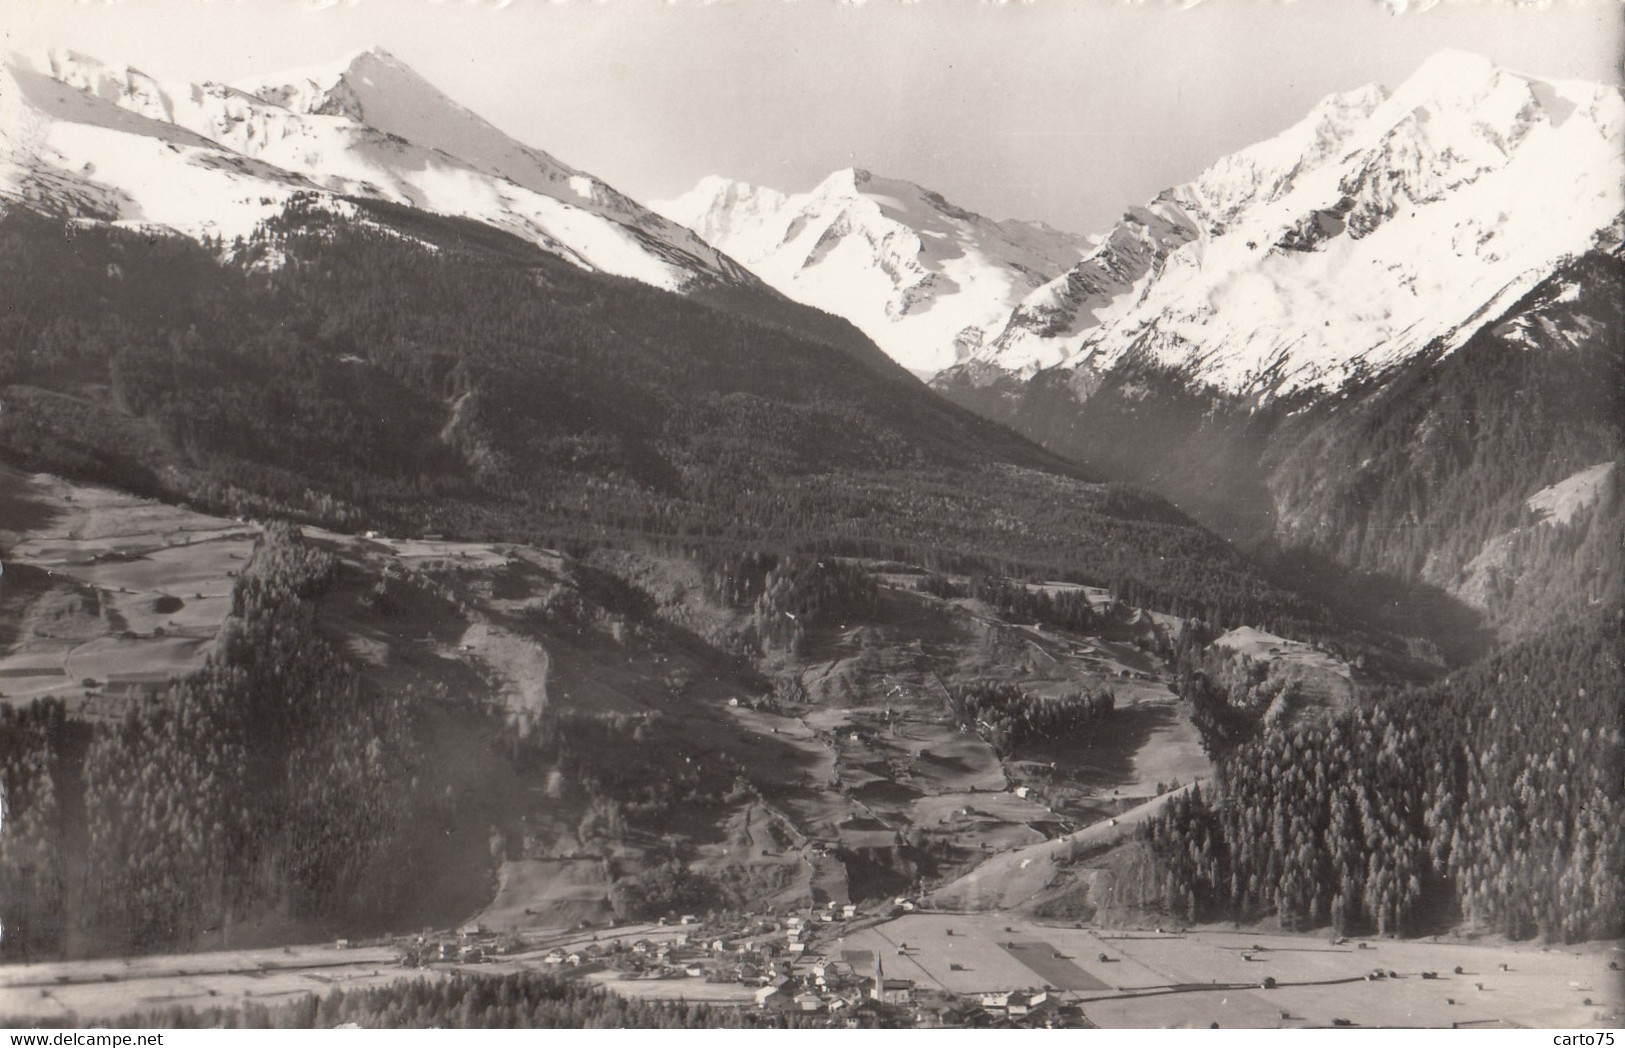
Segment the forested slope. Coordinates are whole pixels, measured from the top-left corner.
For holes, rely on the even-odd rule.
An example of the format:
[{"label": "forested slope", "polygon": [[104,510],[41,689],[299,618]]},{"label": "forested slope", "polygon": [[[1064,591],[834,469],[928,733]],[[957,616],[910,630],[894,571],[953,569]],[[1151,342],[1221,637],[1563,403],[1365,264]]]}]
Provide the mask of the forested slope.
[{"label": "forested slope", "polygon": [[1625,384],[1625,262],[1615,253],[1593,252],[1563,267],[1453,353],[1426,352],[1384,371],[1359,375],[1333,394],[1297,393],[1260,402],[1215,392],[1174,368],[1153,364],[1133,354],[1105,374],[1058,369],[1021,384],[1007,378],[979,386],[967,372],[942,385],[947,395],[1110,477],[1131,477],[1166,496],[1197,519],[1255,552],[1279,555],[1282,577],[1336,600],[1410,618],[1402,627],[1471,656],[1460,621],[1468,608],[1506,635],[1530,634],[1570,607],[1618,593],[1625,578],[1619,501],[1613,487],[1569,521],[1541,524],[1523,502],[1539,490],[1620,455]]},{"label": "forested slope", "polygon": [[1621,617],[1616,609],[1562,624],[1429,688],[1394,694],[1326,723],[1303,723],[1247,741],[1220,763],[1217,788],[1178,799],[1148,829],[1164,904],[1187,919],[1247,918],[1274,912],[1286,924],[1405,934],[1442,930],[1460,921],[1474,930],[1568,942],[1620,935],[1625,907],[1625,749],[1622,744],[1625,685],[1620,666]]},{"label": "forested slope", "polygon": [[530,541],[569,548],[636,539],[683,545],[817,550],[1046,573],[1116,587],[1127,599],[1182,614],[1314,633],[1330,627],[1324,611],[1265,580],[1237,553],[1155,498],[1101,483],[1007,431],[944,402],[892,366],[872,368],[837,329],[815,338],[789,313],[762,319],[578,270],[479,227],[414,214],[404,234],[379,216],[349,219],[298,205],[249,243],[216,246],[230,261],[190,242],[46,220],[17,209],[0,221],[0,285],[19,307],[0,313],[0,454],[12,462],[239,513],[284,515],[340,528]]},{"label": "forested slope", "polygon": [[364,687],[359,674],[317,627],[313,602],[338,570],[332,557],[307,545],[293,528],[272,524],[243,574],[216,654],[203,669],[140,701],[120,720],[93,724],[68,718],[54,699],[0,710],[0,778],[9,816],[0,848],[0,893],[5,898],[6,954],[24,958],[82,946],[93,952],[133,952],[195,941],[203,934],[273,912],[297,923],[337,915],[364,923],[410,910],[425,881],[410,874],[415,858],[405,824],[451,817],[444,799],[417,787],[420,761],[413,732],[414,695]]}]

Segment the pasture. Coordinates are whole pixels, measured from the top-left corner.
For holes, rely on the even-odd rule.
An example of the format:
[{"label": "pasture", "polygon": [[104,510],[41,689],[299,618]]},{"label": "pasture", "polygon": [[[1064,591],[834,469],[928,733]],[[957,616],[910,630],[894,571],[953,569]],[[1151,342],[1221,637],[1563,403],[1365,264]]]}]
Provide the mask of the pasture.
[{"label": "pasture", "polygon": [[[1334,943],[1330,937],[1201,927],[1175,932],[1117,932],[1042,923],[1016,915],[916,913],[854,932],[829,944],[826,954],[837,959],[865,952],[881,956],[888,977],[913,978],[919,986],[961,994],[1049,987],[1083,1006],[1086,1015],[1101,1027],[1273,1027],[1330,1026],[1337,1019],[1369,1027],[1429,1027],[1515,1025],[1543,1028],[1617,1026],[1625,1013],[1625,991],[1608,962],[1622,959],[1621,943],[1593,943],[1570,947],[1491,942],[1372,939]],[[1382,978],[1365,978],[1380,968]]]},{"label": "pasture", "polygon": [[0,576],[0,702],[21,703],[50,695],[88,716],[117,715],[129,697],[200,667],[230,609],[232,588],[258,534],[258,527],[55,477],[4,468],[0,470],[0,544],[6,573]]},{"label": "pasture", "polygon": [[595,859],[534,859],[505,861],[498,867],[496,896],[474,919],[483,926],[497,932],[526,931],[572,925],[584,919],[602,923],[610,914],[608,878],[602,860]]}]

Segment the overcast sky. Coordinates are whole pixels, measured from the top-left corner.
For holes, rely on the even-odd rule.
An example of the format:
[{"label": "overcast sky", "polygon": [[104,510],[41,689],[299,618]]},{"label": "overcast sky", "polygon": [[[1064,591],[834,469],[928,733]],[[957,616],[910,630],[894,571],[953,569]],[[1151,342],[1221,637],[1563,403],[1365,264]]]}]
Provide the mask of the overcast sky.
[{"label": "overcast sky", "polygon": [[973,1],[724,0],[717,3],[651,0],[512,0],[506,4],[397,0],[315,3],[304,0],[111,0],[1,0],[6,50],[72,47],[108,61],[127,62],[159,78],[232,80],[287,67],[334,62],[373,44],[388,49],[456,99],[515,136],[646,200],[676,195],[708,172],[798,191],[839,167],[858,166],[932,187],[961,205],[997,217],[1038,218],[1081,233],[1103,231],[1124,208],[1196,174],[1216,157],[1289,126],[1323,95],[1377,81],[1393,87],[1428,55],[1447,46],[1476,51],[1522,73],[1621,82],[1621,0],[1554,0],[1541,6],[1501,0],[1206,0],[1200,4],[1075,0],[996,4]]}]

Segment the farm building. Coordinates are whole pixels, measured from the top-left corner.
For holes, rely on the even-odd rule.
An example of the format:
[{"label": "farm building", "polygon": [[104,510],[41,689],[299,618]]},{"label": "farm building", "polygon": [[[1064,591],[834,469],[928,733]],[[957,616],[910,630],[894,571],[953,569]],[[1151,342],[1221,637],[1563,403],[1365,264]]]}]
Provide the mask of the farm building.
[{"label": "farm building", "polygon": [[981,994],[979,1003],[982,1009],[992,1015],[1004,1015],[1014,1018],[1023,1018],[1047,1009],[1054,1003],[1047,991],[1028,991],[1014,990]]},{"label": "farm building", "polygon": [[766,1007],[779,1004],[786,998],[789,982],[787,978],[780,976],[756,990],[754,996],[756,1004],[760,1007]]}]

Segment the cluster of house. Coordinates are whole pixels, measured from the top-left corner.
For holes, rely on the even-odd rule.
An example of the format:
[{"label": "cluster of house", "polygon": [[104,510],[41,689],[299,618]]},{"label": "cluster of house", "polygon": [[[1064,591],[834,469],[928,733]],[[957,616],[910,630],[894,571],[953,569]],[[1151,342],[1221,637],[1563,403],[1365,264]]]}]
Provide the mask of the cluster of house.
[{"label": "cluster of house", "polygon": [[[800,993],[804,998],[797,1007],[810,1011],[841,1007],[838,996],[852,1004],[867,997],[849,966],[822,959],[805,968],[815,928],[860,917],[857,905],[832,902],[823,907],[782,917],[764,917],[703,925],[693,916],[684,916],[670,932],[651,932],[649,938],[596,941],[550,951],[541,959],[545,965],[561,968],[602,967],[621,972],[624,978],[703,978],[710,982],[739,983],[757,987],[760,1003],[774,1002],[776,1008]],[[901,988],[893,985],[890,992],[894,998]]]},{"label": "cluster of house", "polygon": [[[541,958],[546,966],[563,970],[608,968],[631,980],[692,978],[754,986],[754,1004],[761,1009],[804,1013],[819,1017],[817,1024],[947,1027],[1062,1027],[1087,1025],[1078,1006],[1066,1004],[1046,989],[1013,990],[961,997],[884,972],[884,958],[877,954],[871,970],[861,970],[849,961],[810,954],[815,929],[859,917],[856,905],[832,903],[801,913],[704,923],[692,915],[676,920],[674,928],[650,929],[645,938],[615,937],[552,949]],[[426,934],[398,942],[408,966],[479,963],[526,948],[518,935],[499,936],[473,922],[452,933]],[[899,897],[893,910],[909,900]]]},{"label": "cluster of house", "polygon": [[[804,970],[792,973],[789,969],[762,984],[755,994],[756,1004],[762,1008],[791,1010],[809,1013],[854,1013],[879,1007],[897,1009],[916,1005],[916,985],[913,980],[889,977],[884,973],[884,961],[877,955],[873,973],[859,972],[850,962],[820,957]],[[805,944],[808,924],[798,917],[790,917],[786,923],[786,934],[792,945]]]},{"label": "cluster of house", "polygon": [[[627,978],[704,978],[712,982],[728,982],[764,986],[788,975],[792,963],[806,954],[812,927],[821,919],[816,915],[805,917],[793,915],[780,921],[770,918],[702,926],[694,916],[681,917],[674,932],[634,940],[618,939],[584,944],[570,951],[556,949],[543,956],[544,964],[561,967],[600,965],[620,972]],[[856,916],[856,907],[848,905],[835,911],[840,916],[827,919]]]},{"label": "cluster of house", "polygon": [[1083,1025],[1083,1015],[1080,1007],[1062,1001],[1047,989],[1028,989],[982,993],[959,1018],[962,1025],[985,1027],[1042,1027]]},{"label": "cluster of house", "polygon": [[783,972],[764,984],[754,993],[756,1003],[760,1008],[791,1010],[813,1013],[837,1013],[855,1009],[866,1000],[877,1000],[872,991],[872,981],[861,977],[850,965],[840,961],[819,960],[803,973]]},{"label": "cluster of house", "polygon": [[[1063,1002],[1046,989],[1002,991],[965,999],[885,972],[885,958],[877,953],[872,971],[862,971],[847,961],[821,957],[792,969],[790,962],[806,950],[811,928],[818,923],[857,916],[856,907],[831,905],[804,918],[795,914],[783,921],[787,948],[795,952],[782,965],[774,964],[763,976],[753,998],[759,1008],[815,1014],[854,1025],[870,1018],[889,1026],[1060,1027],[1088,1025],[1079,1007]],[[906,954],[909,948],[903,943],[896,952]],[[910,901],[899,896],[897,907]]]},{"label": "cluster of house", "polygon": [[1010,990],[964,998],[943,991],[917,986],[913,980],[885,975],[883,961],[877,958],[872,976],[863,974],[842,961],[821,960],[800,976],[781,976],[757,989],[755,999],[759,1008],[812,1013],[855,1024],[867,1018],[889,1026],[976,1028],[1060,1028],[1089,1026],[1080,1007],[1062,1001],[1047,990]]},{"label": "cluster of house", "polygon": [[[427,933],[395,941],[405,967],[427,966],[437,963],[473,964],[486,962],[498,955],[512,953],[524,947],[518,936],[500,936],[477,923],[469,923],[453,933]],[[350,941],[342,939],[336,944],[341,948],[347,948]]]}]

